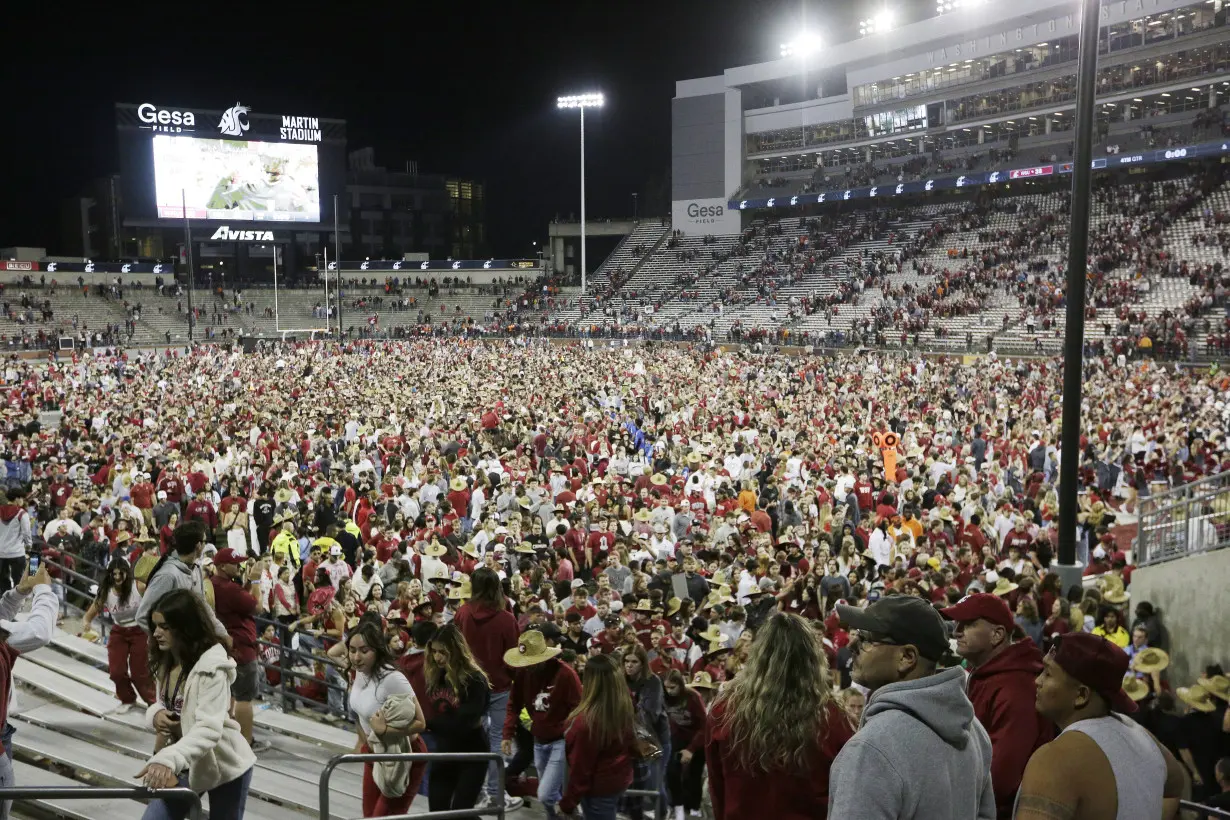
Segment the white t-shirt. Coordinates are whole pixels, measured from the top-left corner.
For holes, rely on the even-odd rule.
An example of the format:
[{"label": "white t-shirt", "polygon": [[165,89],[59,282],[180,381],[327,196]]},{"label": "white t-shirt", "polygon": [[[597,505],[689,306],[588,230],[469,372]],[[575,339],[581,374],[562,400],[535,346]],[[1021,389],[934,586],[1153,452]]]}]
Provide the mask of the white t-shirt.
[{"label": "white t-shirt", "polygon": [[349,705],[360,725],[362,732],[365,736],[371,733],[370,717],[382,707],[386,699],[393,695],[413,693],[412,685],[401,671],[387,670],[378,678],[374,679],[363,673],[357,673],[350,691]]}]

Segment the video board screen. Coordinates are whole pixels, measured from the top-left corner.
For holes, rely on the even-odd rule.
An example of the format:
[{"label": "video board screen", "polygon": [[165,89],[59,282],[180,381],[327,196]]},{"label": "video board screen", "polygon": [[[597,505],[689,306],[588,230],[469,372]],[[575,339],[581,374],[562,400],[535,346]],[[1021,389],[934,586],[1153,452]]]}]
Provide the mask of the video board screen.
[{"label": "video board screen", "polygon": [[184,204],[189,218],[316,223],[321,221],[320,178],[317,146],[312,144],[203,138],[155,133],[152,137],[156,209],[158,217],[164,219],[184,218]]}]

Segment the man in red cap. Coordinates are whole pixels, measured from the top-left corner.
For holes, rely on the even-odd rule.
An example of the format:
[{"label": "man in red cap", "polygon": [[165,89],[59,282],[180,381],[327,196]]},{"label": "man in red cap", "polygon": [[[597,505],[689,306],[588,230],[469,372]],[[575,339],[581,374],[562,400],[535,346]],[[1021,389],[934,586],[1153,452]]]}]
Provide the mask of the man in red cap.
[{"label": "man in red cap", "polygon": [[212,579],[216,614],[226,629],[233,642],[230,653],[237,665],[235,679],[231,687],[235,717],[246,740],[258,751],[268,748],[268,743],[254,744],[252,739],[253,711],[252,704],[256,696],[260,669],[256,627],[254,617],[259,610],[258,602],[261,578],[261,566],[257,561],[245,575],[246,556],[228,547],[217,552],[213,559],[217,572]]},{"label": "man in red cap", "polygon": [[977,718],[990,735],[993,752],[991,768],[998,816],[1002,820],[1012,817],[1013,802],[1026,765],[1034,751],[1054,737],[1054,728],[1050,721],[1038,714],[1032,702],[1036,676],[1042,671],[1042,655],[1031,639],[1011,640],[1015,624],[1012,613],[1003,598],[987,593],[967,595],[954,606],[941,610],[943,615],[956,622],[957,653],[966,660],[971,670],[967,688]]},{"label": "man in red cap", "polygon": [[1138,708],[1121,687],[1130,662],[1126,654],[1105,639],[1084,633],[1057,635],[1036,683],[1036,707],[1039,713],[1053,721],[1061,732],[1056,739],[1037,750],[1028,763],[1023,777],[1014,817],[1018,820],[1118,820],[1122,818],[1174,818],[1187,783],[1185,771],[1165,747],[1145,729],[1126,716]]}]

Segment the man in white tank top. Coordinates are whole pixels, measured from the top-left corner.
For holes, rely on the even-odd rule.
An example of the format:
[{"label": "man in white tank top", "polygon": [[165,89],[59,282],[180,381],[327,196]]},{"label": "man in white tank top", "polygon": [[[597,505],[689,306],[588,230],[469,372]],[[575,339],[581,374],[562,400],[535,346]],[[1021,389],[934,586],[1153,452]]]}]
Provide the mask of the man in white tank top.
[{"label": "man in white tank top", "polygon": [[1129,662],[1126,653],[1105,639],[1087,633],[1071,633],[1056,637],[1036,684],[1036,709],[1060,729],[1059,737],[1036,750],[1025,769],[1013,817],[1017,820],[1167,820],[1178,816],[1178,801],[1187,787],[1185,770],[1151,734],[1125,715],[1136,712],[1136,704],[1121,690]]}]

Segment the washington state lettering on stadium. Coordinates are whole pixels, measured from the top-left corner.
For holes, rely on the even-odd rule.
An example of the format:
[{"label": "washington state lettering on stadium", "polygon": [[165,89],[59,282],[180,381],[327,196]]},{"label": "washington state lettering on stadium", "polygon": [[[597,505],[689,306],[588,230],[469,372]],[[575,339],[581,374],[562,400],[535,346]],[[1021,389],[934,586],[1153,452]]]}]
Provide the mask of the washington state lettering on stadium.
[{"label": "washington state lettering on stadium", "polygon": [[280,138],[284,140],[296,140],[321,142],[322,134],[319,123],[319,118],[315,117],[283,116],[280,131]]}]

